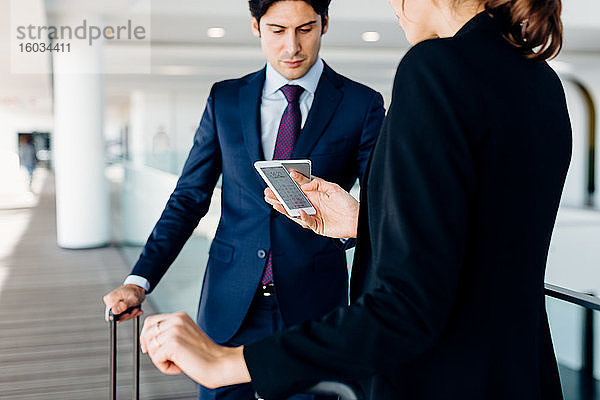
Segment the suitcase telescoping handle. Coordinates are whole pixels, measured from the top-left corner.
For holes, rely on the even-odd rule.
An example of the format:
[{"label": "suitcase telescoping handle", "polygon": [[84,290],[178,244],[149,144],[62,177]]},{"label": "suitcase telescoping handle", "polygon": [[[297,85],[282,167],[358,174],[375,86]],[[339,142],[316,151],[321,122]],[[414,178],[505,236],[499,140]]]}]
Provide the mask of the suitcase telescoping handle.
[{"label": "suitcase telescoping handle", "polygon": [[[115,315],[109,310],[110,349],[110,387],[109,400],[117,400],[117,322],[120,316],[140,308],[140,305],[129,308],[121,314]],[[132,397],[133,400],[139,400],[140,396],[139,388],[140,366],[140,345],[139,341],[140,333],[140,318],[138,315],[133,322],[133,359],[134,375]]]}]

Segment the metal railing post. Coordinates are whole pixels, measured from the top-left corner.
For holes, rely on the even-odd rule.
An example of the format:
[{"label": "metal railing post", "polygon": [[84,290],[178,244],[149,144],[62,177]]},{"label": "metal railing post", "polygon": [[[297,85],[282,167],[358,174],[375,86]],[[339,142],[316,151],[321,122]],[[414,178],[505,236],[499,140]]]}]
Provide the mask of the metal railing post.
[{"label": "metal railing post", "polygon": [[595,394],[594,363],[594,310],[588,309],[584,309],[583,327],[582,350],[582,358],[581,379],[580,383],[582,400],[595,400]]}]

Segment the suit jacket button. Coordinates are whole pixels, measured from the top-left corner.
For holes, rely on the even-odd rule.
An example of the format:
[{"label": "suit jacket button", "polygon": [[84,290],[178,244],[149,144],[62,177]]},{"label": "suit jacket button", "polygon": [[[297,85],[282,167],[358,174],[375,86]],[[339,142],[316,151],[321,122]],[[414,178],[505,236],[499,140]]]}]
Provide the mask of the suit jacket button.
[{"label": "suit jacket button", "polygon": [[258,249],[257,255],[260,259],[264,259],[265,258],[267,253],[266,252],[265,250],[261,249],[259,251]]}]

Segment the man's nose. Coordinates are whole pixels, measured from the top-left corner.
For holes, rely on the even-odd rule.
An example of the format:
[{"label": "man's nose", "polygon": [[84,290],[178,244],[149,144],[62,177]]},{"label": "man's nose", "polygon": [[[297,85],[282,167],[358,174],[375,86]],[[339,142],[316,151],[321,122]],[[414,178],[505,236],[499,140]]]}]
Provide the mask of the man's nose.
[{"label": "man's nose", "polygon": [[294,32],[288,35],[286,42],[286,50],[290,55],[291,56],[295,56],[300,50],[300,45],[297,34]]}]

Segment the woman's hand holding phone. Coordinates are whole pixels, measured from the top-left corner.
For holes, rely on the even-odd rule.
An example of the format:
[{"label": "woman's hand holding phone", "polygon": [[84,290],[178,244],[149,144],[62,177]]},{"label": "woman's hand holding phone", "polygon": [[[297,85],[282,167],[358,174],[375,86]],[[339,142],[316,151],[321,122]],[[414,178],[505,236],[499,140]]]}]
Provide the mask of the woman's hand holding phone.
[{"label": "woman's hand holding phone", "polygon": [[308,215],[305,211],[300,211],[300,218],[294,218],[288,215],[270,188],[265,188],[265,201],[273,206],[273,208],[305,228],[310,229],[320,235],[335,238],[355,238],[357,234],[358,216],[360,203],[346,191],[338,185],[313,176],[311,181],[296,171],[292,171],[290,174],[312,204],[316,211],[316,215]]}]

